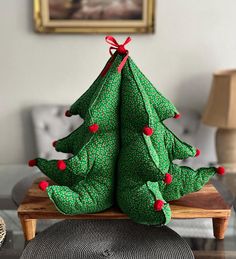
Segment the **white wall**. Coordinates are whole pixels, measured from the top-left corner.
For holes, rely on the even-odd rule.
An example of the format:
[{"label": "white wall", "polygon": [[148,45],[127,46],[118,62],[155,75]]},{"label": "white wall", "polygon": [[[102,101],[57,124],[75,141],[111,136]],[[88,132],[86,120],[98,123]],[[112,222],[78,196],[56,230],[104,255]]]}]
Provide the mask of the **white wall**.
[{"label": "white wall", "polygon": [[[33,33],[32,24],[32,0],[3,0],[0,4],[0,85],[1,89],[0,98],[0,164],[17,163],[23,163],[34,156],[34,151],[32,133],[29,117],[29,110],[33,105],[45,103],[70,104],[86,90],[98,74],[108,57],[108,46],[104,41],[104,36],[90,35],[41,35]],[[140,35],[132,36],[133,41],[129,46],[130,54],[143,71],[162,92],[178,106],[185,106],[202,110],[207,98],[210,86],[212,72],[223,68],[236,67],[236,35],[235,31],[236,19],[236,0],[159,0],[157,6],[156,31],[155,35]],[[118,39],[123,40],[126,36],[119,36]]]}]

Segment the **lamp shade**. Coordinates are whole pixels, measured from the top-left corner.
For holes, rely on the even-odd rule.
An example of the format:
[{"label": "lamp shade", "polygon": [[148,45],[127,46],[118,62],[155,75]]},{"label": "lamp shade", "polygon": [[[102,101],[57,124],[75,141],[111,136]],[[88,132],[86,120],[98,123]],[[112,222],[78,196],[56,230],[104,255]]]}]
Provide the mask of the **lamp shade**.
[{"label": "lamp shade", "polygon": [[217,72],[213,75],[213,79],[212,86],[207,105],[203,114],[202,121],[204,123],[211,126],[215,126],[219,128],[227,128],[236,129],[236,70],[225,70]]}]

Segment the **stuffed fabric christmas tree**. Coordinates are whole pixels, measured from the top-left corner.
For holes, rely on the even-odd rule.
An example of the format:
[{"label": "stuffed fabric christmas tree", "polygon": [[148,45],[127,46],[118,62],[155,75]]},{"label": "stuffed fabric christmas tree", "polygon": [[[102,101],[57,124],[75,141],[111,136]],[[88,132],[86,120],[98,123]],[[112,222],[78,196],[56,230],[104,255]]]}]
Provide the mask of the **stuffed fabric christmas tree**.
[{"label": "stuffed fabric christmas tree", "polygon": [[128,58],[122,72],[121,89],[120,120],[121,147],[118,164],[117,200],[121,210],[137,223],[152,225],[158,225],[167,224],[171,218],[171,210],[168,202],[179,198],[186,194],[197,191],[203,187],[215,173],[224,174],[224,168],[220,167],[217,169],[213,167],[209,168],[201,168],[196,171],[188,167],[182,166],[178,166],[172,162],[176,159],[185,159],[189,157],[194,157],[200,154],[199,150],[185,143],[179,139],[163,124],[163,120],[173,117],[177,118],[180,116],[173,104],[169,102],[166,98],[159,93],[137,67],[130,57]]},{"label": "stuffed fabric christmas tree", "polygon": [[[178,118],[179,114],[173,104],[158,92],[132,61],[124,46],[132,40],[128,37],[124,43],[119,45],[113,37],[109,36],[105,39],[111,45],[110,52],[112,56],[99,76],[85,94],[74,103],[66,114],[67,116],[80,115],[84,120],[83,125],[66,137],[54,143],[56,150],[61,152],[72,153],[72,157],[66,160],[53,160],[49,161],[39,158],[29,161],[30,166],[36,165],[50,178],[58,185],[48,186],[48,182],[42,182],[38,185],[42,190],[46,190],[50,198],[62,213],[71,214],[92,213],[107,209],[114,204],[114,194],[122,211],[137,223],[153,225],[167,224],[171,218],[171,211],[168,201],[179,199],[183,195],[200,190],[215,173],[224,174],[224,168],[201,168],[197,170],[174,164],[173,160],[197,156],[201,154],[199,150],[183,142],[174,135],[163,123],[165,119],[173,117]],[[115,49],[115,54],[111,52]]]},{"label": "stuffed fabric christmas tree", "polygon": [[108,64],[89,89],[71,106],[70,110],[66,112],[66,116],[79,115],[84,119],[84,123],[77,129],[68,136],[53,143],[57,151],[74,154],[68,160],[53,160],[49,161],[39,158],[29,161],[30,166],[37,166],[46,175],[54,181],[57,185],[50,186],[44,181],[39,184],[40,189],[47,191],[49,197],[54,203],[58,210],[65,214],[69,214],[92,213],[104,210],[112,206],[114,199],[114,185],[117,157],[119,150],[119,111],[121,74],[117,72],[117,68],[122,60],[122,55],[117,55],[112,58],[112,65],[109,60]]}]

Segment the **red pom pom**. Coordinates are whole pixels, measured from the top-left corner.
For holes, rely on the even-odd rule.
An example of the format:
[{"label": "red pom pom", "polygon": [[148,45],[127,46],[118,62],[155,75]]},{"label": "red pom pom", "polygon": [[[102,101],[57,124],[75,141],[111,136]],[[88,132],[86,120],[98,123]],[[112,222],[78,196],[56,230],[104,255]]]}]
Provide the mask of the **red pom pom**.
[{"label": "red pom pom", "polygon": [[62,171],[66,169],[66,163],[62,160],[58,160],[57,163],[57,168]]},{"label": "red pom pom", "polygon": [[200,149],[197,148],[196,150],[195,157],[198,157],[199,156],[201,152]]},{"label": "red pom pom", "polygon": [[172,175],[168,173],[167,174],[166,172],[164,181],[168,186],[172,181]]},{"label": "red pom pom", "polygon": [[164,202],[161,200],[156,200],[154,204],[154,209],[157,211],[161,211],[164,205]]},{"label": "red pom pom", "polygon": [[174,118],[176,119],[180,119],[181,118],[181,114],[175,114]]},{"label": "red pom pom", "polygon": [[98,124],[94,124],[90,126],[89,127],[89,131],[92,133],[96,133],[97,132],[99,128]]},{"label": "red pom pom", "polygon": [[55,148],[57,141],[53,141],[52,144],[53,148],[54,146]]},{"label": "red pom pom", "polygon": [[37,163],[36,159],[32,159],[34,160],[29,160],[28,162],[28,166],[33,167],[34,165],[35,167]]},{"label": "red pom pom", "polygon": [[66,118],[67,117],[71,117],[72,115],[70,111],[68,109],[65,113]]},{"label": "red pom pom", "polygon": [[221,166],[217,168],[217,174],[221,175],[225,174],[225,168]]},{"label": "red pom pom", "polygon": [[143,129],[143,133],[148,136],[151,136],[153,133],[153,129],[147,126],[146,125]]},{"label": "red pom pom", "polygon": [[47,190],[46,189],[49,185],[50,184],[46,181],[40,181],[38,185],[41,190],[43,191]]}]

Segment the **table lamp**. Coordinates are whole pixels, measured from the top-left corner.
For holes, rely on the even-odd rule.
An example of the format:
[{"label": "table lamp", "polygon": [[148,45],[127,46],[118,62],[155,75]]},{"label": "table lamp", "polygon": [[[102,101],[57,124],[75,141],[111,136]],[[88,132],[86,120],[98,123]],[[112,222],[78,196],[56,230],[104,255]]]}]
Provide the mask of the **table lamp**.
[{"label": "table lamp", "polygon": [[236,168],[236,70],[225,70],[217,72],[213,75],[213,79],[212,86],[207,105],[203,115],[202,122],[208,125],[217,127],[216,136],[216,150],[218,161],[218,163],[223,165],[227,168]]}]

